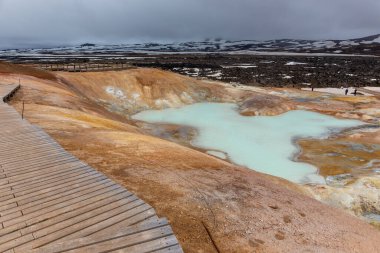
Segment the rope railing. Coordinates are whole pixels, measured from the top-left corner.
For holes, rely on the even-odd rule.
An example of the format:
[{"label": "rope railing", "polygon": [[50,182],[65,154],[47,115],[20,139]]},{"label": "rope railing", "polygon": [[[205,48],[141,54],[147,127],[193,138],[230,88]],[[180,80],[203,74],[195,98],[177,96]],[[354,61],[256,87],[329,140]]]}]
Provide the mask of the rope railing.
[{"label": "rope railing", "polygon": [[72,63],[64,64],[60,63],[62,64],[40,64],[36,65],[37,68],[50,71],[72,72],[86,72],[107,71],[129,69],[133,67],[129,64],[123,63]]}]

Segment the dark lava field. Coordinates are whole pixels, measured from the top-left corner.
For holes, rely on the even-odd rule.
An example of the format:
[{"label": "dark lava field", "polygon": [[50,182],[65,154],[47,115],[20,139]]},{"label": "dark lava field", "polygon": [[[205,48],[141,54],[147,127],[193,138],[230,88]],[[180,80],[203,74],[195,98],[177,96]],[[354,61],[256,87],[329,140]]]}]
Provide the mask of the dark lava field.
[{"label": "dark lava field", "polygon": [[128,60],[129,63],[135,66],[160,68],[194,77],[200,77],[234,83],[239,83],[247,85],[264,86],[274,86],[278,87],[291,86],[335,87],[348,86],[378,86],[380,83],[380,57],[342,56],[305,56],[283,55],[244,55],[222,54],[198,54],[174,55],[155,55],[155,57],[145,58],[137,58]]}]

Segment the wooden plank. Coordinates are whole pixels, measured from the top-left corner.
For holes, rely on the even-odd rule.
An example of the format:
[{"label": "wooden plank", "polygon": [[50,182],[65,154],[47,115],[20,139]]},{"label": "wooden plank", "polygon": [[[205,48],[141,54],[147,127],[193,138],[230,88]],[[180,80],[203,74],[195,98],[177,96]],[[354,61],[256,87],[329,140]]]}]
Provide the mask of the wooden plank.
[{"label": "wooden plank", "polygon": [[[48,168],[45,172],[45,170],[39,171],[35,171],[31,174],[29,173],[27,177],[16,180],[13,179],[15,178],[8,178],[9,181],[10,179],[10,183],[4,186],[0,186],[0,189],[7,187],[12,187],[12,189],[18,189],[26,187],[30,187],[30,185],[40,182],[43,182],[59,176],[63,174],[70,173],[71,171],[87,169],[85,170],[91,170],[93,169],[76,161],[71,163],[66,163],[66,164]],[[30,175],[32,175],[33,176],[31,178]]]},{"label": "wooden plank", "polygon": [[97,208],[114,202],[124,198],[133,198],[136,200],[138,199],[129,192],[123,192],[115,194],[105,194],[102,196],[91,199],[78,204],[73,205],[69,207],[60,215],[56,215],[46,214],[42,217],[26,222],[22,222],[11,226],[6,228],[0,229],[0,236],[3,236],[9,233],[20,230],[23,235],[25,235],[49,226],[53,226],[55,224],[63,221],[77,216],[80,214],[89,212]]},{"label": "wooden plank", "polygon": [[[66,160],[58,161],[53,161],[49,164],[46,164],[37,166],[29,167],[29,170],[27,169],[19,171],[11,172],[6,172],[6,178],[2,179],[0,179],[0,187],[2,187],[5,183],[5,187],[12,183],[15,182],[26,179],[26,178],[40,175],[42,173],[47,173],[51,171],[55,171],[59,169],[62,165],[63,170],[65,166],[70,166],[76,163],[79,165],[81,163],[77,160],[73,159],[64,159]],[[85,167],[87,166],[83,165],[81,166]],[[9,181],[6,184],[5,181]]]},{"label": "wooden plank", "polygon": [[25,160],[21,161],[13,161],[9,163],[3,163],[2,166],[3,169],[14,168],[25,168],[27,165],[38,166],[46,164],[50,164],[53,161],[58,161],[70,159],[78,159],[74,157],[67,153],[61,151],[56,153],[46,155],[46,156],[34,156],[30,158],[26,156]]},{"label": "wooden plank", "polygon": [[[65,252],[75,253],[80,252],[86,253],[101,252],[124,252],[128,253],[147,252],[152,252],[152,251],[172,246],[177,245],[177,239],[173,236],[171,228],[168,226],[166,227],[158,228],[148,231],[137,234],[121,237],[106,241],[101,242],[91,245],[77,249],[70,250]],[[15,251],[16,253],[18,249],[16,247]]]},{"label": "wooden plank", "polygon": [[[54,226],[47,227],[43,229],[37,231],[33,233],[34,240],[30,240],[29,242],[23,244],[21,248],[27,249],[31,249],[39,247],[47,244],[53,241],[70,234],[80,229],[87,224],[91,223],[91,219],[96,213],[107,212],[107,210],[111,210],[117,204],[122,204],[127,202],[127,200],[121,200],[120,203],[115,202],[109,205],[104,206],[93,211],[76,216],[68,220],[65,220],[59,223],[54,224]],[[30,233],[20,237],[29,237]],[[92,219],[93,223],[96,219]]]},{"label": "wooden plank", "polygon": [[[20,173],[20,171],[10,172],[6,172],[7,177],[10,177],[23,174],[28,173],[28,169],[35,169],[39,167],[42,168],[46,168],[61,164],[70,163],[70,162],[79,161],[78,159],[71,156],[67,157],[67,156],[59,159],[53,160],[44,161],[39,163],[34,163],[22,165],[23,166],[19,165],[17,168],[18,170],[22,169]],[[5,170],[10,167],[3,166],[1,167]]]},{"label": "wooden plank", "polygon": [[8,192],[8,195],[3,195],[5,196],[0,197],[0,202],[8,200],[14,198],[13,194],[9,194]]},{"label": "wooden plank", "polygon": [[70,194],[51,201],[44,201],[46,202],[39,204],[41,205],[35,205],[31,207],[23,207],[21,212],[25,215],[30,213],[34,213],[41,210],[42,209],[58,205],[58,204],[61,206],[71,201],[72,201],[73,204],[75,200],[79,199],[83,200],[86,199],[93,194],[97,194],[109,192],[116,189],[122,189],[118,186],[111,182],[100,182],[100,184],[96,187],[92,187],[85,190],[83,190],[83,189],[75,194],[72,193]]},{"label": "wooden plank", "polygon": [[[43,130],[37,129],[36,129],[32,126],[26,126],[19,129],[22,129],[22,131],[15,132],[14,130],[13,134],[7,134],[1,133],[0,138],[1,142],[12,141],[19,141],[23,139],[23,138],[28,139],[37,138],[35,137],[46,138],[51,138],[50,136],[43,132]],[[11,130],[6,127],[5,129],[6,130]],[[16,121],[14,124],[18,124]]]},{"label": "wooden plank", "polygon": [[14,250],[14,246],[15,247],[19,245],[23,245],[21,244],[34,240],[34,238],[32,234],[30,234],[24,237],[20,237],[16,239],[14,239],[5,243],[0,244],[0,252],[1,252],[12,249]]},{"label": "wooden plank", "polygon": [[40,129],[36,129],[32,127],[28,127],[28,130],[26,131],[22,131],[16,135],[2,135],[0,132],[0,138],[1,142],[7,140],[19,140],[23,138],[34,137],[40,136],[41,137],[49,137]]},{"label": "wooden plank", "polygon": [[[105,228],[99,231],[90,234],[85,238],[90,238],[93,240],[100,240],[108,238],[111,234],[113,238],[118,236],[132,234],[138,232],[149,230],[151,228],[164,226],[169,224],[166,218],[159,218],[155,215],[140,221],[140,214],[124,221],[122,221],[111,226]],[[136,219],[133,222],[132,219]]]},{"label": "wooden plank", "polygon": [[[30,184],[34,180],[38,180],[45,175],[49,176],[53,173],[57,173],[60,171],[64,172],[65,171],[73,168],[77,168],[79,169],[83,167],[89,167],[78,161],[74,161],[68,162],[64,162],[56,164],[52,166],[43,166],[24,171],[20,171],[19,173],[10,175],[8,174],[6,178],[0,180],[0,189],[6,188],[29,182]],[[7,181],[9,182],[3,185],[2,181]]]},{"label": "wooden plank", "polygon": [[9,209],[0,213],[1,216],[4,216],[15,211],[21,211],[25,209],[31,208],[35,208],[40,209],[45,206],[46,203],[53,204],[57,202],[63,202],[69,199],[88,194],[89,193],[109,186],[114,183],[108,179],[101,181],[96,181],[92,183],[88,184],[88,181],[79,187],[73,188],[71,186],[71,190],[67,191],[66,189],[60,193],[47,197],[35,199],[31,202],[26,203],[22,205],[16,205],[13,209]]},{"label": "wooden plank", "polygon": [[12,188],[10,191],[4,192],[6,193],[2,192],[0,194],[8,194],[10,193],[15,197],[21,196],[34,191],[38,189],[41,189],[43,186],[46,187],[56,184],[61,184],[65,178],[66,183],[68,179],[77,179],[80,177],[78,176],[87,175],[92,175],[88,173],[91,172],[95,172],[91,170],[77,170],[73,169],[75,170],[69,171],[71,173],[64,174],[60,174],[59,177],[52,178],[51,180],[47,180],[42,182],[36,182],[35,184],[31,184],[26,186],[22,188],[16,189]]},{"label": "wooden plank", "polygon": [[20,151],[25,152],[36,149],[36,148],[45,147],[46,149],[46,144],[48,144],[52,149],[56,149],[64,151],[64,149],[57,144],[48,139],[44,139],[46,140],[34,140],[36,141],[31,140],[30,142],[26,141],[21,141],[23,142],[17,143],[12,141],[7,143],[2,144],[4,151],[3,153],[2,151],[2,155],[11,154],[16,155],[20,153]]},{"label": "wooden plank", "polygon": [[1,237],[0,238],[0,245],[4,244],[5,243],[16,239],[22,236],[21,232],[19,231],[15,231],[10,233],[9,233]]},{"label": "wooden plank", "polygon": [[95,171],[84,171],[83,173],[81,172],[74,174],[64,178],[61,178],[61,180],[54,182],[55,181],[51,182],[45,184],[43,183],[39,185],[32,188],[25,189],[21,189],[21,191],[14,191],[13,194],[15,195],[15,199],[17,200],[21,200],[24,198],[31,197],[31,194],[35,195],[54,190],[54,189],[65,188],[72,186],[74,182],[88,181],[89,179],[96,178],[103,179],[107,178],[103,175],[101,175]]},{"label": "wooden plank", "polygon": [[[50,154],[46,156],[38,157],[36,157],[32,159],[26,159],[23,161],[19,161],[7,164],[2,164],[2,168],[6,170],[6,169],[11,168],[25,168],[29,166],[33,166],[34,167],[38,166],[42,166],[46,164],[51,164],[53,160],[53,162],[59,162],[65,160],[78,160],[78,159],[68,154],[63,152],[60,152],[56,154]],[[6,172],[7,175],[13,172]]]},{"label": "wooden plank", "polygon": [[12,204],[16,202],[19,203],[27,203],[30,199],[30,198],[44,194],[48,195],[49,193],[59,189],[64,189],[68,190],[70,187],[74,186],[78,183],[89,181],[91,179],[102,180],[106,178],[105,176],[97,174],[92,174],[94,175],[87,176],[87,175],[80,177],[76,178],[75,180],[71,180],[67,182],[62,183],[58,185],[51,186],[47,188],[45,187],[41,187],[36,191],[32,191],[27,194],[21,195],[18,197],[10,200],[4,201],[0,203],[0,211],[3,211],[9,209],[9,204]]},{"label": "wooden plank", "polygon": [[88,237],[72,240],[62,242],[58,242],[48,245],[44,246],[40,248],[36,251],[31,252],[59,252],[66,251],[72,249],[76,249],[91,245],[93,245],[102,241],[110,240],[114,238],[136,234],[147,231],[153,229],[168,226],[167,220],[157,220],[156,222],[152,222],[143,226],[130,227],[124,228],[124,230],[114,234],[112,233],[106,234],[100,238]]},{"label": "wooden plank", "polygon": [[121,200],[125,201],[127,200],[131,202],[139,200],[137,197],[128,192],[122,192],[116,194],[110,195],[112,194],[107,194],[107,196],[101,196],[90,200],[86,200],[86,203],[77,204],[73,206],[65,212],[60,215],[52,216],[53,217],[48,216],[42,220],[36,221],[33,223],[28,222],[28,226],[20,230],[23,235],[31,233],[46,228],[65,221],[72,219],[82,214],[90,212],[104,206],[110,205]]},{"label": "wooden plank", "polygon": [[[110,212],[121,212],[126,209],[129,212],[138,212],[146,207],[141,200],[137,200],[128,204],[122,204],[123,201],[119,201],[122,203],[115,203],[112,205],[108,205],[88,213],[76,217],[63,223],[57,224],[53,227],[48,227],[47,229],[43,229],[33,233],[35,240],[28,245],[34,245],[30,248],[36,248],[57,241],[62,238],[66,238],[71,239],[76,236],[70,237],[75,232],[79,233],[82,229],[92,225],[96,224],[97,221],[105,216]],[[80,238],[80,236],[76,238]]]},{"label": "wooden plank", "polygon": [[46,219],[48,217],[53,217],[60,214],[65,212],[67,209],[71,210],[74,205],[79,203],[81,206],[85,200],[92,200],[96,198],[102,198],[102,195],[108,193],[112,194],[116,194],[122,192],[127,192],[123,189],[115,189],[115,186],[111,186],[106,189],[98,190],[95,192],[77,198],[42,209],[36,212],[30,213],[17,218],[16,219],[6,220],[2,223],[4,228],[24,221],[28,224],[34,224],[37,220],[41,220],[43,216]]},{"label": "wooden plank", "polygon": [[155,216],[155,211],[151,207],[140,200],[142,205],[132,209],[126,206],[113,210],[98,216],[91,219],[93,221],[92,224],[88,222],[86,225],[87,227],[81,230],[71,234],[59,240],[55,240],[58,242],[67,240],[71,240],[77,238],[85,237],[109,227],[122,221],[124,221],[125,225],[128,226],[132,225],[132,224],[140,222],[148,218]]},{"label": "wooden plank", "polygon": [[52,143],[51,141],[39,140],[40,141],[35,141],[31,144],[33,145],[26,145],[29,143],[23,142],[19,144],[12,141],[8,142],[2,144],[1,154],[14,154],[16,150],[17,151],[25,151],[32,150],[41,146],[47,145],[47,144],[52,148],[61,148],[57,145],[59,144]]},{"label": "wooden plank", "polygon": [[[118,252],[126,252],[130,253],[137,252],[149,252],[167,247],[176,245],[177,243],[175,237],[172,236],[172,231],[169,225],[165,227],[155,228],[149,231],[139,233],[121,237],[116,238],[109,240],[99,242],[77,248],[72,249],[65,249],[65,252],[81,252],[85,253],[87,252],[91,253],[102,252],[110,252],[118,250],[123,250]],[[37,250],[31,251],[37,253],[43,253],[61,252],[56,249],[50,249],[45,250],[42,248],[41,250]],[[20,250],[26,250],[31,249],[26,247],[20,247],[15,249],[15,252],[23,252]]]},{"label": "wooden plank", "polygon": [[54,142],[51,138],[51,137],[47,135],[41,130],[35,130],[30,127],[24,127],[28,130],[21,131],[16,134],[9,135],[0,135],[0,141],[1,143],[10,142],[10,141],[14,142],[32,139],[38,139],[36,138],[45,139],[49,139],[49,138]]}]

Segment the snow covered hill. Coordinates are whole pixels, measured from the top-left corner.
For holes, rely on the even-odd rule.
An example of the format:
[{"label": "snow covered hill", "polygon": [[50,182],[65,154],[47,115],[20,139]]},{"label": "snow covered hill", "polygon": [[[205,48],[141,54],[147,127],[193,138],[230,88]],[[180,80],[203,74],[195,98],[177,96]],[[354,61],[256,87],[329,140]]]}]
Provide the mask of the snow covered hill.
[{"label": "snow covered hill", "polygon": [[210,40],[198,42],[168,43],[160,43],[126,44],[120,45],[98,45],[86,43],[80,46],[37,49],[22,49],[4,50],[0,51],[0,57],[25,56],[49,56],[69,55],[73,56],[94,55],[100,55],[105,56],[109,54],[113,56],[123,56],[127,53],[146,53],[150,54],[161,53],[183,53],[187,52],[200,53],[258,53],[262,52],[277,53],[304,53],[337,54],[335,55],[346,54],[375,55],[380,56],[380,34],[362,38],[346,40],[301,40],[289,39],[262,41],[251,40],[237,41],[215,40]]}]

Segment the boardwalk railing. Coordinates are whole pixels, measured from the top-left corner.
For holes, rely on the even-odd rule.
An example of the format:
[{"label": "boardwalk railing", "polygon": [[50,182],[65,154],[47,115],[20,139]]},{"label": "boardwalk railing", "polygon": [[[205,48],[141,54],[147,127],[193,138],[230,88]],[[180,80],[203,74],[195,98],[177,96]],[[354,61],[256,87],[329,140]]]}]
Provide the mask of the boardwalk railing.
[{"label": "boardwalk railing", "polygon": [[[66,151],[53,139],[40,128],[22,119],[15,109],[8,105],[0,102],[0,252],[103,252],[183,252],[167,220],[157,216],[154,209],[136,196],[101,173],[95,170]],[[15,85],[0,85],[0,97],[6,102],[19,87]]]},{"label": "boardwalk railing", "polygon": [[125,70],[133,68],[134,67],[129,64],[123,63],[116,63],[110,62],[112,63],[71,63],[63,64],[65,63],[53,64],[41,64],[31,65],[37,68],[49,71],[73,72],[87,72],[108,71]]}]

